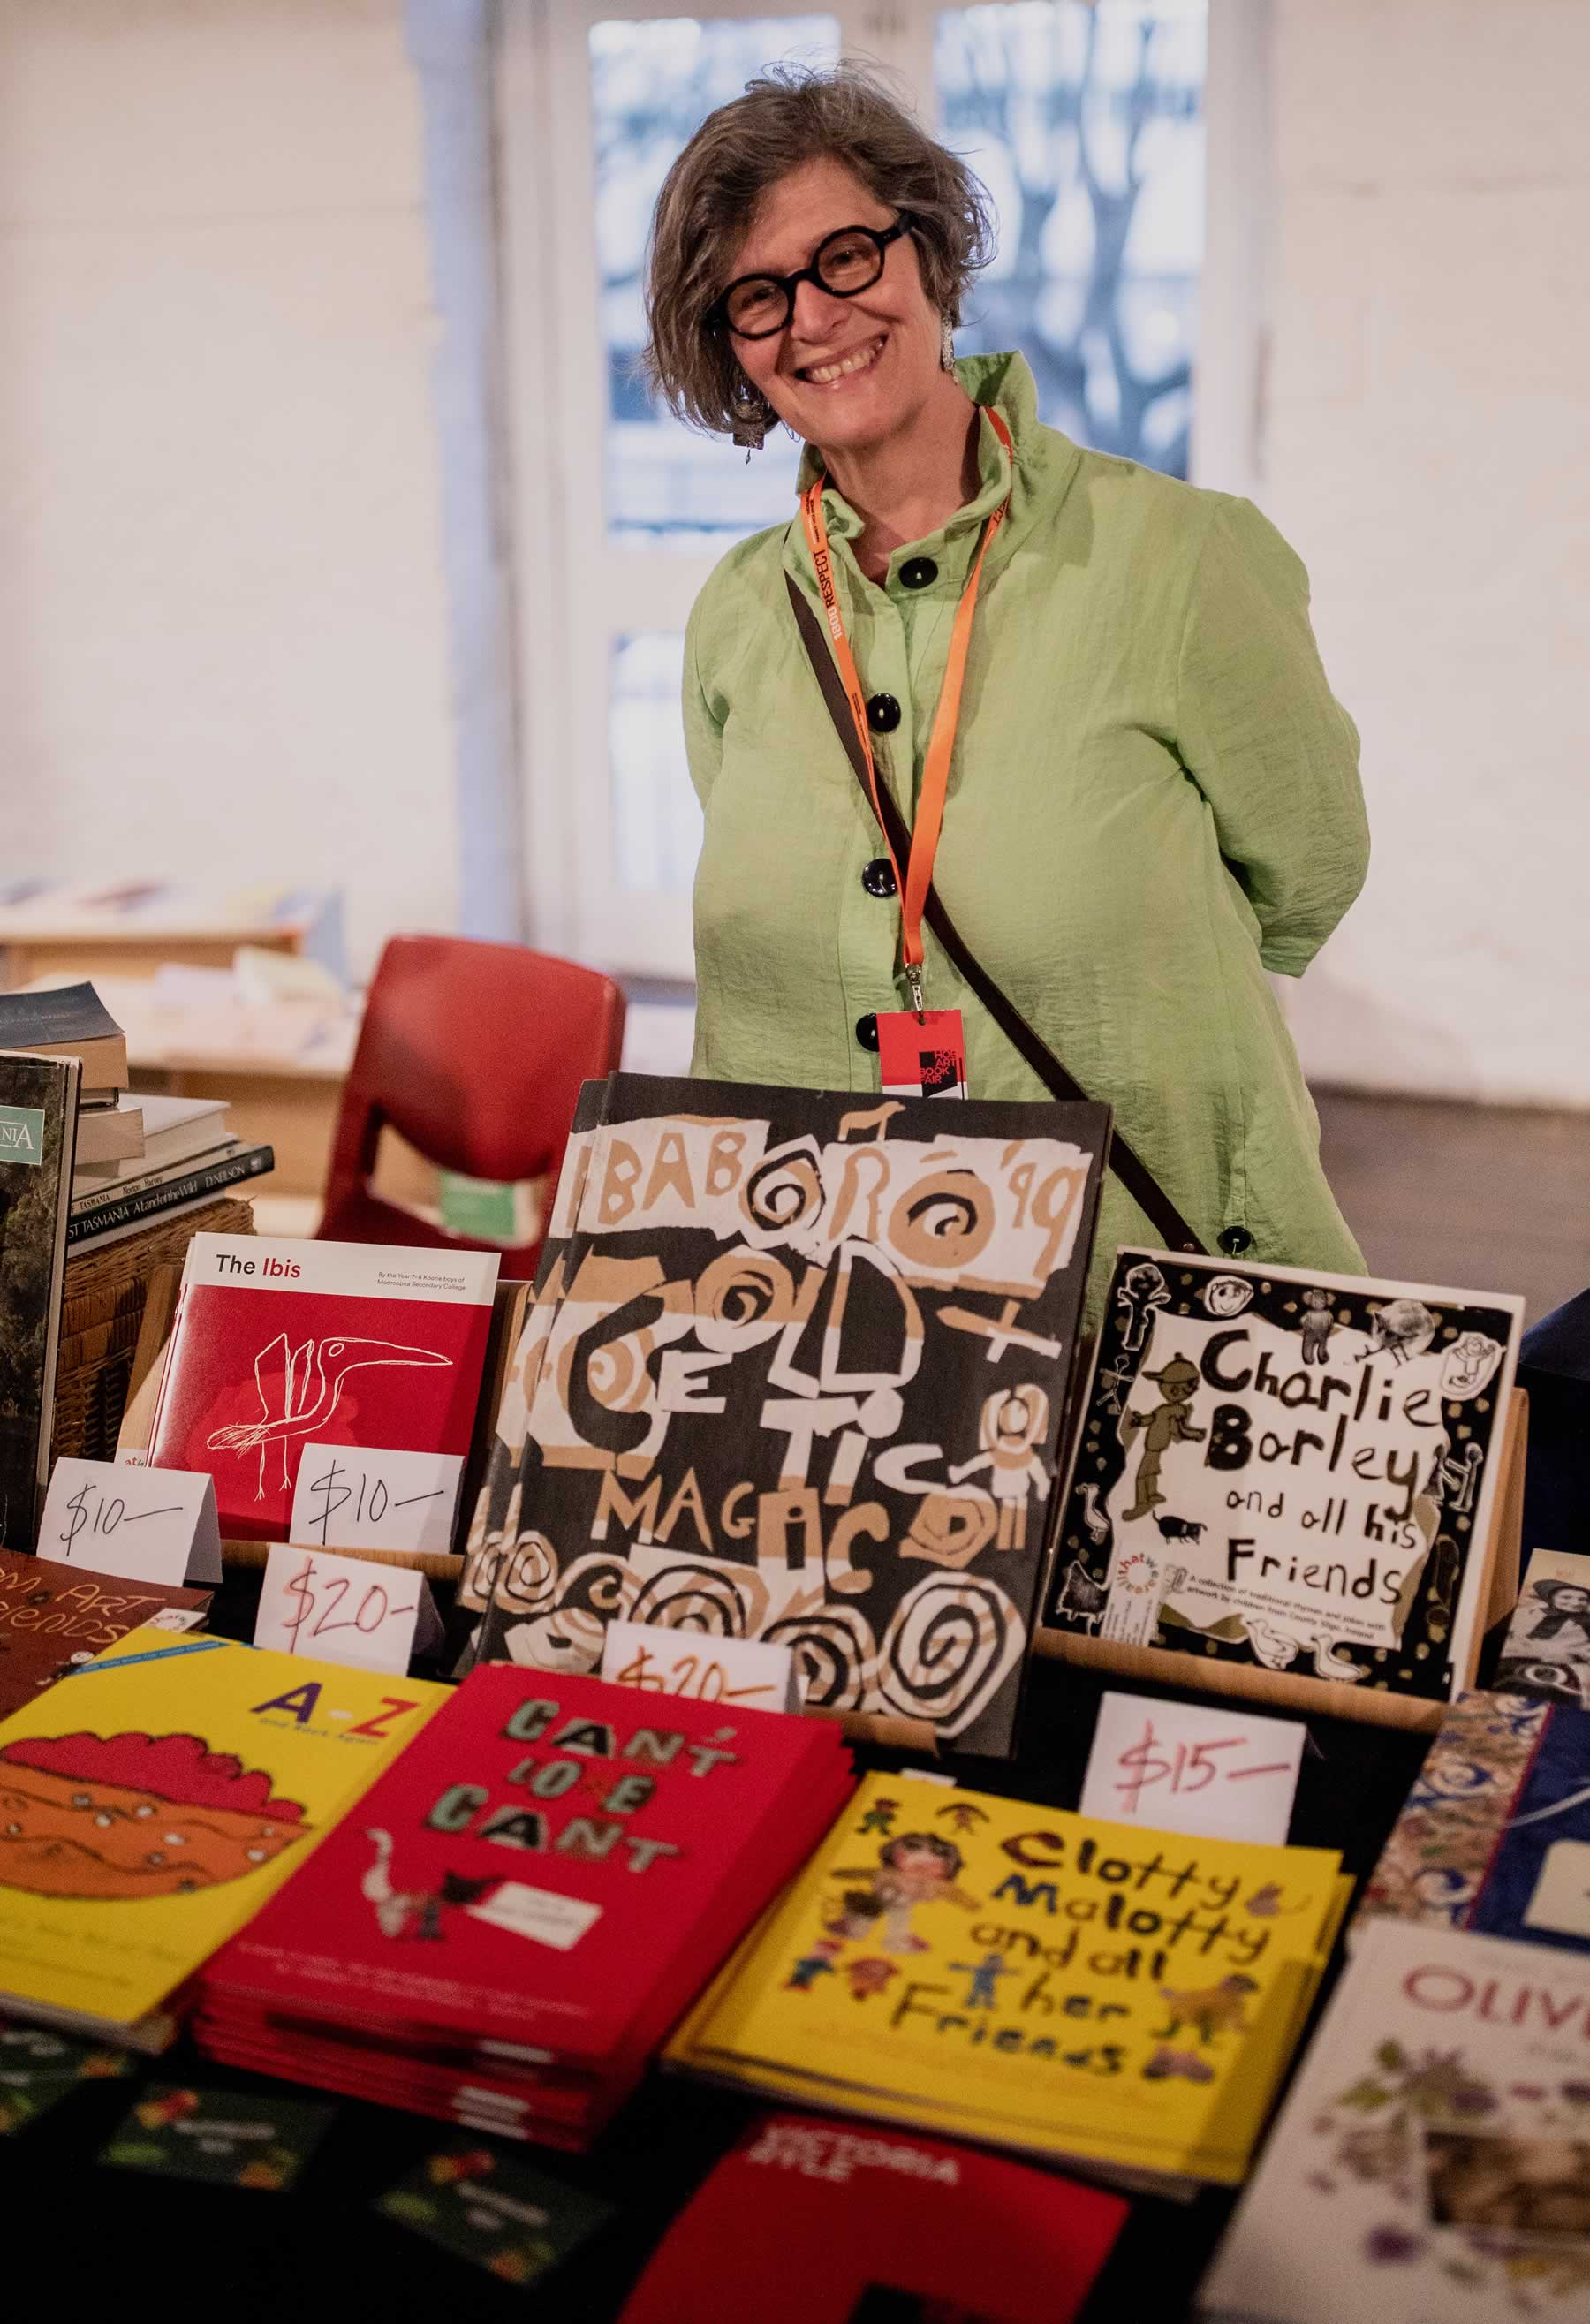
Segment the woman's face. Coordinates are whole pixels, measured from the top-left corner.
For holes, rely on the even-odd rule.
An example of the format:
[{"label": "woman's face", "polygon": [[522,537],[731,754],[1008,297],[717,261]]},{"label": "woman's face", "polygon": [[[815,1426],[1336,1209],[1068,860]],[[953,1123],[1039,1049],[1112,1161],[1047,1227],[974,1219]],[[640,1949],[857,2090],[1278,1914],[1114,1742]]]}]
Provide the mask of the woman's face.
[{"label": "woman's face", "polygon": [[[908,427],[940,374],[941,319],[923,290],[916,248],[909,233],[887,247],[883,272],[874,286],[851,298],[836,298],[810,281],[799,285],[790,322],[773,337],[749,340],[731,335],[729,343],[746,375],[793,431],[831,453],[874,447]],[[729,269],[727,281],[761,272],[787,276],[808,265],[824,237],[847,226],[888,229],[896,216],[836,159],[825,156],[791,171],[767,190]]]},{"label": "woman's face", "polygon": [[1555,1611],[1581,1618],[1590,1607],[1590,1593],[1575,1585],[1568,1585],[1555,1592]]}]

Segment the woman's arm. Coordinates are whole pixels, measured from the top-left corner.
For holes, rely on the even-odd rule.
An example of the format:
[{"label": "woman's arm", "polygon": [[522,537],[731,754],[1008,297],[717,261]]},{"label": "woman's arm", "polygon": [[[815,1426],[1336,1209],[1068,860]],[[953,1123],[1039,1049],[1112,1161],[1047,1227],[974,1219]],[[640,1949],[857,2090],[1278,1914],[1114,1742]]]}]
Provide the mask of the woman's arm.
[{"label": "woman's arm", "polygon": [[1218,500],[1193,579],[1179,669],[1178,749],[1213,811],[1220,848],[1260,921],[1262,964],[1272,972],[1299,975],[1357,895],[1368,864],[1368,834],[1357,768],[1358,736],[1351,719],[1329,692],[1308,616],[1308,574],[1284,540],[1251,502]]}]

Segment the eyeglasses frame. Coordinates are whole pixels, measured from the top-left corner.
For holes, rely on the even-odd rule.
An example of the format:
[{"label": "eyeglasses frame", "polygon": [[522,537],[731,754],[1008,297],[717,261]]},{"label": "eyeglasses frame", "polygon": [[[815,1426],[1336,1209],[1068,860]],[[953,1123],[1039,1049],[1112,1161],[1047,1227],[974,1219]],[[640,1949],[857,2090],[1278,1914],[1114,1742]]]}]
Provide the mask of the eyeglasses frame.
[{"label": "eyeglasses frame", "polygon": [[[787,328],[794,315],[797,289],[803,281],[811,281],[827,295],[845,299],[861,295],[883,277],[889,246],[907,233],[916,222],[911,213],[901,210],[892,226],[883,230],[857,224],[837,228],[821,239],[809,266],[783,277],[763,270],[733,280],[709,309],[704,319],[707,327],[721,329],[731,337],[756,342],[772,337]],[[879,256],[878,273],[854,291],[832,291],[817,271],[823,251],[833,241],[853,235],[865,235],[876,246]],[[767,330],[752,333],[739,330],[728,321],[727,304],[734,291],[747,282],[771,282],[784,292],[787,309],[782,319]]]}]

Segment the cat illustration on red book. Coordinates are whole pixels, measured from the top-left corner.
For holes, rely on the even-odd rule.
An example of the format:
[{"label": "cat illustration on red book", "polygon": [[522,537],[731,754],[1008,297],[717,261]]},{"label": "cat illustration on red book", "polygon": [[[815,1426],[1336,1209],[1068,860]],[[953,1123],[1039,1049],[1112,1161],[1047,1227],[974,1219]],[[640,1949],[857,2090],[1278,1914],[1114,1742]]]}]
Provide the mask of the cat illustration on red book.
[{"label": "cat illustration on red book", "polygon": [[255,1499],[265,1499],[267,1468],[273,1459],[282,1472],[273,1490],[286,1493],[291,1487],[287,1458],[290,1445],[314,1437],[336,1413],[348,1373],[374,1367],[451,1367],[452,1358],[436,1351],[369,1338],[341,1335],[304,1342],[294,1350],[282,1332],[259,1351],[253,1368],[262,1417],[214,1429],[206,1439],[208,1449],[258,1453],[259,1473]]},{"label": "cat illustration on red book", "polygon": [[383,1828],[366,1828],[365,1837],[374,1845],[374,1860],[359,1884],[363,1898],[374,1907],[377,1924],[384,1935],[392,1939],[411,1938],[439,1941],[444,1936],[441,1916],[444,1905],[467,1905],[480,1901],[497,1883],[495,1879],[444,1873],[439,1889],[400,1890],[391,1882],[390,1870],[394,1845],[393,1834]]},{"label": "cat illustration on red book", "polygon": [[186,1894],[242,1877],[280,1855],[310,1832],[300,1802],[273,1796],[273,1777],[190,1734],[99,1736],[80,1731],[59,1737],[19,1738],[0,1748],[0,1886],[54,1897],[102,1900]]}]

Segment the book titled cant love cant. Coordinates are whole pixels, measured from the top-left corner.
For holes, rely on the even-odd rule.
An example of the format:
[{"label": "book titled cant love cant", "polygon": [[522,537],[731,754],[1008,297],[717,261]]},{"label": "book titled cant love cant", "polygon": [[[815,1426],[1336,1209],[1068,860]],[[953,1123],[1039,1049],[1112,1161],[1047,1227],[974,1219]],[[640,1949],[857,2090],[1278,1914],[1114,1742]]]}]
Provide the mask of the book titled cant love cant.
[{"label": "book titled cant love cant", "polygon": [[583,2144],[623,2098],[679,2013],[825,1830],[854,1783],[840,1732],[833,1723],[657,1695],[591,1679],[479,1667],[321,1853],[209,1966],[196,2029],[211,2055],[447,2116],[495,2105],[504,2129],[567,2145]]}]

